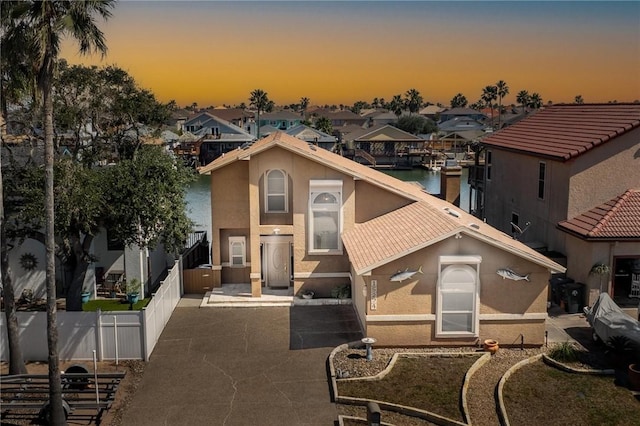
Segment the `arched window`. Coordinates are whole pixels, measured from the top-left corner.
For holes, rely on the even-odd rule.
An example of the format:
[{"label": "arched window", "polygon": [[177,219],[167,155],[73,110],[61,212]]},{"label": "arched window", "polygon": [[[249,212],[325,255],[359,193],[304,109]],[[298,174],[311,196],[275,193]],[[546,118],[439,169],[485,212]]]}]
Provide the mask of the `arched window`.
[{"label": "arched window", "polygon": [[287,180],[287,176],[285,172],[275,169],[277,170],[271,170],[266,173],[266,184],[265,197],[266,213],[288,213]]},{"label": "arched window", "polygon": [[[441,337],[454,337],[477,336],[478,327],[479,283],[478,274],[479,258],[469,256],[467,259],[462,259],[468,264],[461,264],[452,256],[443,262],[441,257],[441,266],[438,284],[437,322],[437,335]],[[455,263],[445,267],[443,263]]]},{"label": "arched window", "polygon": [[334,253],[341,252],[342,248],[340,237],[342,229],[341,206],[342,208],[342,197],[341,193],[342,185],[342,181],[310,181],[310,188],[309,211],[309,251],[315,253]]}]

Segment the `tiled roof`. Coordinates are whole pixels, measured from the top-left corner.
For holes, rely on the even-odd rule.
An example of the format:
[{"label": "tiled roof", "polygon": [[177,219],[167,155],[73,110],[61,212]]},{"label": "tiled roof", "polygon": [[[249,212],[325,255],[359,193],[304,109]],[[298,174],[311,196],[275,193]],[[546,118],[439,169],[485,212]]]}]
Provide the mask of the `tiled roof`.
[{"label": "tiled roof", "polygon": [[482,114],[482,112],[471,108],[463,107],[456,107],[458,108],[453,108],[447,109],[441,112],[442,115],[447,115],[447,116],[451,115],[460,116],[470,116],[475,115]]},{"label": "tiled roof", "polygon": [[262,113],[260,116],[260,120],[300,120],[301,118],[300,114],[285,110],[280,110],[282,111],[278,111],[267,113]]},{"label": "tiled roof", "polygon": [[620,196],[613,199],[580,215],[569,220],[563,221],[558,224],[559,228],[565,231],[576,234],[586,239],[640,239],[640,189],[630,189]]},{"label": "tiled roof", "polygon": [[324,149],[318,148],[285,133],[278,131],[256,142],[248,148],[234,150],[199,169],[199,173],[205,174],[223,167],[233,162],[249,158],[276,146],[338,171],[352,177],[356,180],[364,180],[370,184],[415,202],[387,214],[358,225],[353,230],[343,233],[343,241],[357,272],[361,273],[374,268],[460,232],[474,237],[555,271],[563,272],[564,268],[520,242],[490,226],[449,203],[427,193],[418,186],[400,180]]},{"label": "tiled roof", "polygon": [[555,158],[566,161],[577,156],[622,134],[640,126],[640,103],[638,104],[586,104],[552,105],[484,139],[483,144],[490,147],[495,147],[524,152],[538,156]]}]

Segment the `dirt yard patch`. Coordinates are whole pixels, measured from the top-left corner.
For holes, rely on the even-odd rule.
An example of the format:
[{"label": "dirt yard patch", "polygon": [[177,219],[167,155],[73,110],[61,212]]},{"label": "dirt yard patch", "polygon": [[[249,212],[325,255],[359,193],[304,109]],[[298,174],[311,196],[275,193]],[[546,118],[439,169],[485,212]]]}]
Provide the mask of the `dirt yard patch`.
[{"label": "dirt yard patch", "polygon": [[[87,425],[118,426],[122,424],[122,416],[136,391],[143,373],[145,365],[144,361],[121,361],[117,366],[112,362],[97,362],[97,373],[125,372],[126,374],[119,386],[113,404],[109,410],[103,413],[100,420],[96,422],[95,411],[87,412],[89,410],[76,410],[68,419],[68,425]],[[17,425],[29,425],[38,424],[38,410],[24,411],[26,410],[3,413],[2,425],[12,426]],[[26,364],[29,374],[48,374],[48,367],[46,363],[35,362]],[[62,372],[71,365],[80,364],[86,367],[88,371],[94,372],[93,362],[78,361],[62,362],[60,366]],[[0,363],[0,374],[8,374],[8,365],[5,363]]]},{"label": "dirt yard patch", "polygon": [[511,425],[543,424],[548,425],[640,425],[640,403],[626,387],[616,385],[616,378],[612,376],[601,376],[565,373],[538,361],[515,372],[506,383],[504,391],[504,400]]}]

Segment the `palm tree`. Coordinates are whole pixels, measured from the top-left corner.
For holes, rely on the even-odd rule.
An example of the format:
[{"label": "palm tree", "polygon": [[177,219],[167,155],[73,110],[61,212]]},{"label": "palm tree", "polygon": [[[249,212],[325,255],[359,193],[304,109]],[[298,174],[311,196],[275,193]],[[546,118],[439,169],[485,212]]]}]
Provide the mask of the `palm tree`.
[{"label": "palm tree", "polygon": [[328,117],[322,116],[316,119],[314,126],[317,130],[321,131],[328,134],[332,134],[333,132],[333,128],[331,120]]},{"label": "palm tree", "polygon": [[410,113],[418,112],[422,106],[423,100],[422,96],[421,96],[420,92],[412,88],[406,92],[405,97],[405,103]]},{"label": "palm tree", "polygon": [[254,89],[250,94],[250,106],[257,108],[257,138],[260,139],[260,115],[261,111],[266,111],[270,104],[273,102],[269,100],[267,92],[260,89]]},{"label": "palm tree", "polygon": [[493,101],[497,100],[497,86],[489,85],[484,88],[481,98],[485,105],[489,106],[491,110],[491,125],[493,129],[493,110],[494,106]]},{"label": "palm tree", "polygon": [[530,96],[527,90],[522,90],[517,94],[516,101],[518,102],[522,105],[523,113],[524,115],[525,111],[525,107],[529,104],[530,98]]},{"label": "palm tree", "polygon": [[301,112],[302,117],[304,118],[305,116],[305,114],[310,102],[310,99],[306,97],[302,97],[300,100],[299,104]]},{"label": "palm tree", "polygon": [[402,96],[398,94],[399,95],[394,95],[392,99],[389,104],[389,109],[398,117],[402,114],[404,103],[402,99]]},{"label": "palm tree", "polygon": [[530,97],[529,101],[528,106],[534,109],[538,109],[542,107],[543,101],[543,100],[540,95],[536,92],[534,92]]},{"label": "palm tree", "polygon": [[107,49],[103,33],[98,27],[94,19],[95,13],[106,20],[111,16],[111,10],[116,2],[111,0],[79,2],[59,1],[29,1],[17,3],[13,9],[13,19],[27,27],[33,36],[34,50],[33,66],[35,71],[38,91],[41,96],[44,110],[45,176],[45,232],[47,307],[47,331],[48,349],[50,409],[51,424],[57,425],[66,424],[62,403],[62,395],[57,344],[55,264],[54,204],[54,178],[53,171],[54,159],[52,82],[61,42],[64,37],[69,36],[78,42],[80,52],[84,54],[94,52],[104,55]]},{"label": "palm tree", "polygon": [[[18,3],[12,2],[4,4],[0,9],[1,15],[2,38],[0,42],[0,51],[9,53],[0,56],[0,100],[1,104],[0,113],[0,131],[3,135],[10,125],[8,119],[8,105],[14,102],[18,102],[28,96],[35,97],[35,85],[32,62],[35,55],[30,47],[33,46],[33,32],[23,23],[13,19],[14,10]],[[2,284],[5,316],[7,324],[7,335],[9,354],[9,375],[26,374],[27,370],[20,342],[18,321],[16,314],[15,293],[9,263],[8,255],[9,251],[4,203],[4,192],[2,180],[2,173],[0,164],[0,264],[2,272]]]},{"label": "palm tree", "polygon": [[496,90],[498,97],[499,112],[498,117],[498,129],[500,129],[501,122],[502,106],[502,101],[505,96],[509,93],[509,88],[506,82],[502,80],[499,80],[496,84]]},{"label": "palm tree", "polygon": [[467,106],[468,102],[466,98],[462,93],[459,93],[454,96],[450,102],[450,107],[453,108],[463,108]]}]

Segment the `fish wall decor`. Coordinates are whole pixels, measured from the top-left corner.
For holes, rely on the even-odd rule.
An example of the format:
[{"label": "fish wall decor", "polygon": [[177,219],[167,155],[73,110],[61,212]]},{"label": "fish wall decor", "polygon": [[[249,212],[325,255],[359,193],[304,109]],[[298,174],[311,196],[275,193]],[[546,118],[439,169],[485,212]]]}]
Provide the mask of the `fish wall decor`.
[{"label": "fish wall decor", "polygon": [[412,277],[416,274],[418,273],[423,274],[422,270],[422,266],[420,266],[418,270],[410,271],[408,268],[403,271],[399,271],[391,276],[390,279],[391,282],[401,282]]},{"label": "fish wall decor", "polygon": [[529,274],[525,275],[521,275],[508,268],[503,268],[505,269],[498,269],[496,273],[504,279],[508,279],[516,281],[525,280],[528,282],[530,281],[529,276]]}]

